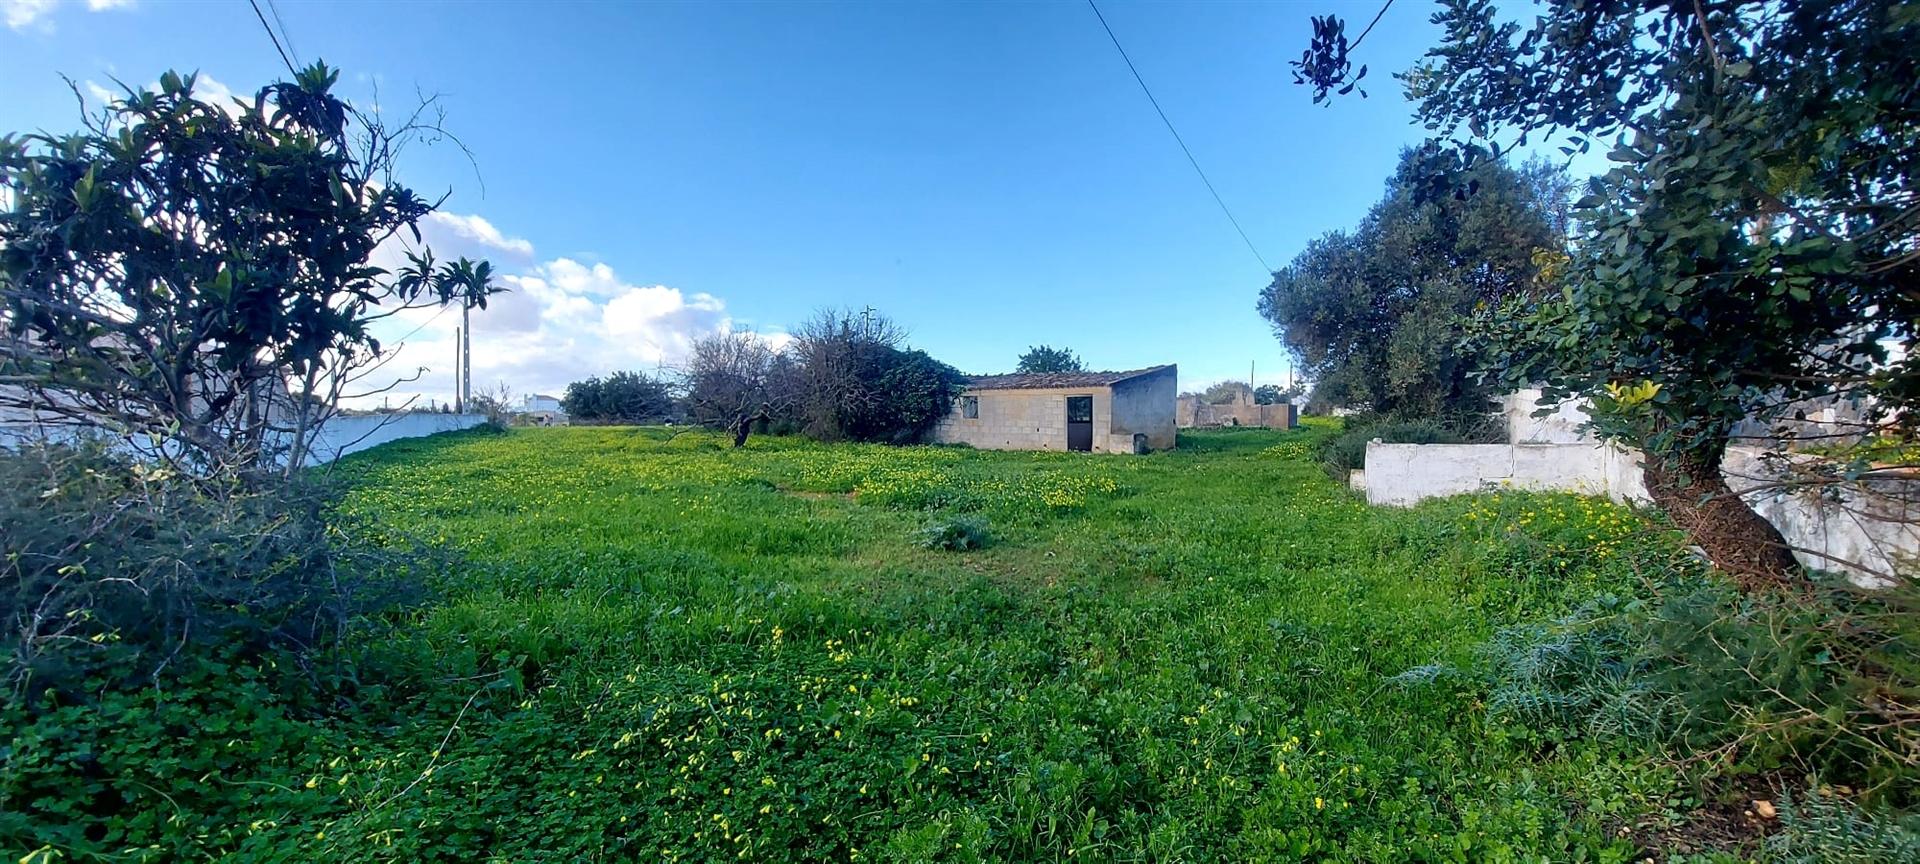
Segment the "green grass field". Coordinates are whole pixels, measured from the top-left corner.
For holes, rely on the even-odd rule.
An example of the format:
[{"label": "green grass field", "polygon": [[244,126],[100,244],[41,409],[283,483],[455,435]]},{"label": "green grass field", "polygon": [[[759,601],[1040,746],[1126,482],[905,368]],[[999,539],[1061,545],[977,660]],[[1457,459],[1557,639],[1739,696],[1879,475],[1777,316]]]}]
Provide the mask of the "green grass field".
[{"label": "green grass field", "polygon": [[[840,445],[758,437],[738,452],[714,436],[653,429],[585,428],[454,435],[397,443],[351,459],[341,468],[354,487],[345,507],[462,551],[466,562],[412,621],[364,648],[371,664],[433,671],[408,691],[375,694],[402,709],[326,730],[262,801],[286,798],[289,816],[244,826],[233,848],[317,860],[1434,860],[1623,860],[1633,851],[1616,826],[1679,806],[1679,781],[1643,761],[1581,741],[1552,740],[1489,720],[1471,691],[1397,685],[1389,677],[1434,660],[1459,660],[1500,625],[1558,614],[1601,592],[1632,590],[1632,565],[1666,546],[1626,510],[1570,496],[1475,496],[1408,511],[1373,510],[1330,482],[1311,455],[1324,429],[1187,434],[1177,452],[1125,457]],[[961,552],[921,549],[915,538],[924,525],[965,512],[989,526],[987,548]]]}]

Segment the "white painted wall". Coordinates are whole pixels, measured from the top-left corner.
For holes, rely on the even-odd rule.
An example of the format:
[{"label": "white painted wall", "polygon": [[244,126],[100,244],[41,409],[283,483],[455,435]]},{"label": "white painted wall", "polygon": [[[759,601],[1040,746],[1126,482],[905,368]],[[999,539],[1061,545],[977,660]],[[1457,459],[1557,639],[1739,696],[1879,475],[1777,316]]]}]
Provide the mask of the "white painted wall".
[{"label": "white painted wall", "polygon": [[329,462],[346,455],[368,449],[390,441],[476,427],[486,422],[486,415],[473,413],[443,414],[431,412],[409,412],[401,414],[338,416],[329,421],[316,438],[307,462],[311,465]]},{"label": "white painted wall", "polygon": [[[1783,457],[1755,447],[1730,447],[1723,468],[1730,487],[1779,530],[1805,566],[1847,573],[1857,585],[1883,588],[1879,573],[1915,574],[1920,555],[1920,508],[1910,507],[1920,481],[1887,479],[1882,485],[1912,484],[1898,495],[1876,494],[1870,489],[1825,487],[1819,494],[1805,489],[1765,489],[1791,473],[1785,459],[1804,461],[1818,458],[1802,455]],[[1601,496],[1625,503],[1650,503],[1641,472],[1641,453],[1592,443],[1490,445],[1390,444],[1374,441],[1367,445],[1365,470],[1350,479],[1350,485],[1375,505],[1408,506],[1430,498],[1502,489],[1562,491]]]},{"label": "white painted wall", "polygon": [[1815,490],[1767,488],[1793,473],[1792,464],[1817,461],[1817,456],[1767,454],[1762,448],[1730,447],[1722,469],[1730,487],[1743,496],[1752,508],[1778,528],[1789,545],[1803,549],[1795,554],[1806,566],[1848,572],[1856,583],[1876,587],[1886,584],[1872,574],[1920,572],[1920,524],[1920,509],[1912,505],[1920,482],[1899,478],[1884,478],[1867,482],[1865,488],[1836,485]]},{"label": "white painted wall", "polygon": [[1446,444],[1390,444],[1377,441],[1368,443],[1363,481],[1369,504],[1407,506],[1429,498],[1500,489],[1574,492],[1612,498],[1617,501],[1650,501],[1639,478],[1639,454],[1592,443],[1498,445]]},{"label": "white painted wall", "polygon": [[1500,397],[1510,444],[1552,444],[1597,443],[1581,432],[1581,426],[1589,420],[1585,400],[1571,400],[1558,404],[1551,413],[1544,417],[1532,416],[1539,410],[1542,391],[1537,388],[1527,388]]},{"label": "white painted wall", "polygon": [[[480,425],[487,419],[483,414],[444,414],[433,412],[411,412],[382,415],[335,416],[315,437],[305,464],[317,465],[394,440],[470,428]],[[88,433],[76,427],[0,419],[0,446],[12,446],[35,441],[66,442]],[[125,449],[136,456],[158,456],[143,439],[123,441]]]}]

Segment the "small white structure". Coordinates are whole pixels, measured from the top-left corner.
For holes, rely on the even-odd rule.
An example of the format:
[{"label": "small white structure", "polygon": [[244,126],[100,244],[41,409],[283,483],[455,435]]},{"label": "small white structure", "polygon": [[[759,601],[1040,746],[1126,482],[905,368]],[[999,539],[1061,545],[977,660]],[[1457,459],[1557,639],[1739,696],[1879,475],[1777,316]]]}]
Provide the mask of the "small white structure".
[{"label": "small white structure", "polygon": [[519,422],[526,425],[541,426],[562,426],[569,425],[569,418],[562,406],[559,398],[542,394],[533,394],[523,397],[521,406],[513,411]]},{"label": "small white structure", "polygon": [[1016,374],[973,377],[947,416],[932,430],[932,440],[941,443],[963,443],[985,449],[1066,450],[1119,453],[1132,453],[1174,448],[1176,435],[1177,366],[1170,364],[1131,371]]},{"label": "small white structure", "polygon": [[1409,506],[1429,498],[1503,489],[1534,491],[1565,491],[1607,497],[1622,503],[1648,503],[1650,499],[1641,480],[1641,454],[1594,442],[1553,444],[1395,444],[1376,441],[1367,443],[1364,473],[1350,484],[1374,505]]}]

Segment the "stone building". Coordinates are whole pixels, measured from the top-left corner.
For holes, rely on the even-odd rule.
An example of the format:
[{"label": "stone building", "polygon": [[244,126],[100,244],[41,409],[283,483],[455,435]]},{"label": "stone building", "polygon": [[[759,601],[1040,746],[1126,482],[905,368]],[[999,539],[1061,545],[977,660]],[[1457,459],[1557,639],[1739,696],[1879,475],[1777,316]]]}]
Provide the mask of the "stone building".
[{"label": "stone building", "polygon": [[1235,426],[1246,426],[1276,429],[1292,429],[1298,425],[1297,407],[1289,403],[1263,405],[1255,403],[1251,389],[1243,388],[1231,403],[1210,403],[1200,394],[1179,395],[1177,406],[1177,423],[1180,428]]},{"label": "stone building", "polygon": [[1177,367],[1171,364],[1124,372],[1071,372],[974,376],[952,410],[933,430],[932,439],[940,443],[963,443],[985,449],[1062,450],[1131,453],[1174,448],[1176,432]]}]

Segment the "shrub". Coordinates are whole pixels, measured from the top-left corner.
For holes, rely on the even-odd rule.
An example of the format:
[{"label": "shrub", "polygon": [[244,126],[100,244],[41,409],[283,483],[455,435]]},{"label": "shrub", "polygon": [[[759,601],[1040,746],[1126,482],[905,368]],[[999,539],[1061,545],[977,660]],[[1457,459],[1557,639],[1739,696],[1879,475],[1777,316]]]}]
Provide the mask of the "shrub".
[{"label": "shrub", "polygon": [[798,414],[804,418],[806,433],[815,439],[904,444],[919,442],[952,407],[964,386],[964,375],[922,351],[903,348],[904,332],[885,317],[826,310],[799,327],[794,334],[793,356],[797,366],[800,384]]},{"label": "shrub", "polygon": [[603,379],[597,376],[568,384],[561,404],[571,421],[583,424],[639,425],[661,422],[671,416],[674,400],[666,383],[638,372],[618,371]]},{"label": "shrub", "polygon": [[33,447],[0,455],[0,615],[10,639],[0,650],[0,681],[33,700],[53,689],[74,696],[83,678],[103,677],[126,684],[153,679],[174,659],[214,646],[248,656],[275,650],[305,656],[336,643],[353,619],[417,594],[420,558],[367,547],[326,517],[332,497],[326,488],[298,479],[257,491],[235,483],[184,480],[165,469],[120,459],[101,448]]},{"label": "shrub", "polygon": [[1814,792],[1798,803],[1784,795],[1779,806],[1783,830],[1767,840],[1766,848],[1770,860],[1783,864],[1875,864],[1879,862],[1920,861],[1920,815],[1899,815],[1880,810],[1862,808],[1844,799]]},{"label": "shrub", "polygon": [[1804,593],[1746,595],[1716,577],[1672,576],[1647,600],[1600,598],[1557,620],[1502,629],[1482,648],[1470,669],[1424,666],[1398,676],[1401,683],[1420,683],[1462,674],[1484,691],[1489,711],[1527,726],[1636,739],[1692,755],[1724,748],[1751,770],[1789,768],[1874,792],[1870,797],[1901,808],[1920,802],[1920,776],[1911,762],[1920,745],[1920,638],[1920,590],[1911,585],[1865,593],[1842,582],[1826,583]]},{"label": "shrub", "polygon": [[1350,471],[1364,469],[1366,444],[1376,438],[1388,443],[1435,444],[1467,443],[1467,437],[1439,423],[1426,421],[1404,422],[1388,422],[1367,418],[1349,418],[1346,431],[1328,440],[1323,446],[1321,456],[1323,464],[1331,477],[1338,482],[1344,483]]},{"label": "shrub", "polygon": [[989,541],[988,527],[984,521],[974,517],[957,517],[951,519],[933,522],[923,527],[918,533],[918,544],[925,549],[936,550],[965,551],[984,547]]},{"label": "shrub", "polygon": [[89,446],[0,451],[0,623],[8,629],[0,650],[0,742],[0,847],[58,848],[82,860],[143,849],[148,861],[204,857],[249,841],[249,820],[270,809],[288,819],[314,796],[250,777],[285,779],[299,753],[323,735],[322,718],[351,718],[384,691],[370,670],[354,668],[348,641],[369,615],[420,598],[427,573],[442,559],[399,543],[392,534],[337,511],[332,490],[303,476],[261,488],[206,479],[193,480]]}]

